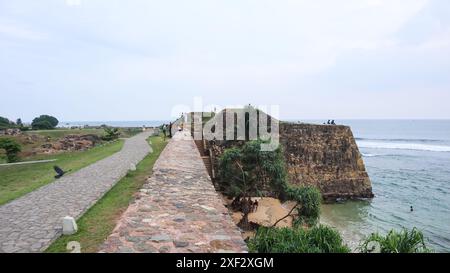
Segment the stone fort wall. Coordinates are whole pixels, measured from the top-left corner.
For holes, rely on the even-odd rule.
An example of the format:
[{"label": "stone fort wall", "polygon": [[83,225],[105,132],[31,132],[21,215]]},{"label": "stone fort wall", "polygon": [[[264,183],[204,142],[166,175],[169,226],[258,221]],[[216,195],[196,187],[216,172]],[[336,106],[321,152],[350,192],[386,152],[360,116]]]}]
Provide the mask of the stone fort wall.
[{"label": "stone fort wall", "polygon": [[[372,186],[362,158],[350,127],[339,125],[322,125],[299,123],[280,122],[280,142],[284,154],[289,183],[293,185],[310,185],[315,186],[319,189],[326,200],[332,200],[340,198],[348,199],[359,198],[373,198]],[[226,148],[244,145],[245,141],[205,141],[198,147],[211,157],[213,179],[218,170],[218,160]],[[188,126],[194,127],[190,123]]]}]

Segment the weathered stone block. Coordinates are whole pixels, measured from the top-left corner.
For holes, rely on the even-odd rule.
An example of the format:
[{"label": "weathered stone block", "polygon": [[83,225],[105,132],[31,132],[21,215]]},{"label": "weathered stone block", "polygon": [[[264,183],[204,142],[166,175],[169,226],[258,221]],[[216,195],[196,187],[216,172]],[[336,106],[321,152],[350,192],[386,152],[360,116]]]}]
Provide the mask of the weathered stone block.
[{"label": "weathered stone block", "polygon": [[70,235],[75,234],[78,230],[78,228],[76,222],[74,218],[69,216],[67,216],[63,218],[63,234],[66,235]]}]

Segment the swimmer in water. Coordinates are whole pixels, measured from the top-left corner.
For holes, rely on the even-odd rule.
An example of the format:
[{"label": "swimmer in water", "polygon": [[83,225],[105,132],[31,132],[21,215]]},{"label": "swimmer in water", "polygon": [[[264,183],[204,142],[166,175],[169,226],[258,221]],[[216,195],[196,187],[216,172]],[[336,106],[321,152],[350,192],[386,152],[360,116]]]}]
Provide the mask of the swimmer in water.
[{"label": "swimmer in water", "polygon": [[414,210],[413,206],[410,207],[411,212],[415,211]]}]

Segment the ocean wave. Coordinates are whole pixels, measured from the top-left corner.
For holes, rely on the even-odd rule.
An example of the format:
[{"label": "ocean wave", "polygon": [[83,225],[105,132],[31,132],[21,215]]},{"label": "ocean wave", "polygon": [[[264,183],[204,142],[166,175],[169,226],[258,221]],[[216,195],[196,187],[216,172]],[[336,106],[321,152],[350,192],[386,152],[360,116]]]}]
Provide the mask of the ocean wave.
[{"label": "ocean wave", "polygon": [[371,157],[382,156],[378,154],[363,153],[361,153],[363,157]]},{"label": "ocean wave", "polygon": [[442,142],[442,140],[434,139],[416,139],[410,138],[412,139],[404,138],[354,138],[358,141],[375,141],[394,142],[418,142],[431,143]]},{"label": "ocean wave", "polygon": [[[418,143],[405,143],[385,142],[363,141],[357,141],[358,146],[361,148],[367,148],[390,149],[413,150],[423,151],[444,152],[450,152],[450,146],[434,145],[430,145]],[[372,154],[368,154],[373,156],[375,156]]]}]

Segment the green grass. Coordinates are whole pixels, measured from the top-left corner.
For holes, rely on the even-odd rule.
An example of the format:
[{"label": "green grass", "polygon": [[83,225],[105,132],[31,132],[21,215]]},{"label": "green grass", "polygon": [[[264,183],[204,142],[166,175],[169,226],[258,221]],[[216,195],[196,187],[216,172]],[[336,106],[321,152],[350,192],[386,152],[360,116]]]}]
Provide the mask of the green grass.
[{"label": "green grass", "polygon": [[255,253],[347,253],[351,251],[344,243],[339,233],[335,230],[326,226],[321,225],[310,228],[312,229],[294,228],[274,228],[260,227],[257,231],[256,235],[248,243],[250,252]]},{"label": "green grass", "polygon": [[[433,250],[427,247],[423,233],[416,228],[411,229],[413,230],[403,229],[400,231],[392,230],[384,236],[378,233],[374,233],[365,239],[360,246],[359,249],[362,253],[370,253],[373,251],[378,251],[381,253],[429,253]],[[374,248],[375,244],[378,244],[378,249]]]},{"label": "green grass", "polygon": [[[30,131],[24,132],[29,135],[35,134],[40,135],[45,137],[49,137],[52,139],[56,139],[61,138],[68,135],[83,135],[92,134],[100,136],[103,136],[105,133],[104,129],[100,128],[96,129],[97,128],[85,128],[81,129],[64,129],[42,130]],[[128,138],[142,132],[142,128],[135,127],[137,128],[119,128],[120,133],[121,133],[120,137],[124,138]]]},{"label": "green grass", "polygon": [[[32,130],[23,132],[23,135],[9,136],[0,136],[0,138],[12,138],[22,145],[22,151],[19,155],[19,161],[27,161],[51,159],[55,158],[55,156],[46,154],[36,153],[35,150],[40,148],[44,144],[51,142],[54,143],[63,138],[69,135],[87,135],[91,134],[101,137],[105,135],[105,132],[103,128],[84,128],[80,129],[59,128],[51,130]],[[136,127],[131,127],[129,128],[119,128],[120,138],[130,138],[142,132],[142,128]],[[0,164],[7,163],[5,151],[0,148]],[[38,138],[34,138],[30,143],[26,136],[38,136]]]},{"label": "green grass", "polygon": [[155,162],[164,148],[167,142],[163,140],[161,136],[154,136],[149,139],[152,144],[153,152],[144,158],[137,166],[136,171],[131,171],[122,179],[93,206],[77,221],[78,227],[78,234],[67,236],[63,236],[56,240],[46,251],[52,253],[62,253],[67,252],[66,247],[69,242],[76,241],[81,244],[81,251],[85,253],[93,253],[98,252],[100,246],[112,232],[121,214],[127,209],[135,194],[144,184],[151,173]]},{"label": "green grass", "polygon": [[24,133],[31,135],[34,134],[52,138],[53,139],[61,138],[67,135],[80,135],[93,134],[98,135],[100,136],[104,134],[104,130],[102,129],[56,129],[52,130],[46,130],[28,131]]},{"label": "green grass", "polygon": [[59,165],[62,169],[76,171],[97,161],[107,157],[119,151],[123,145],[123,140],[98,146],[86,151],[72,152],[68,152],[50,156],[41,159],[58,159],[55,162],[8,166],[0,166],[0,205],[4,204],[28,193],[38,188],[54,181],[54,174],[53,165]]}]

